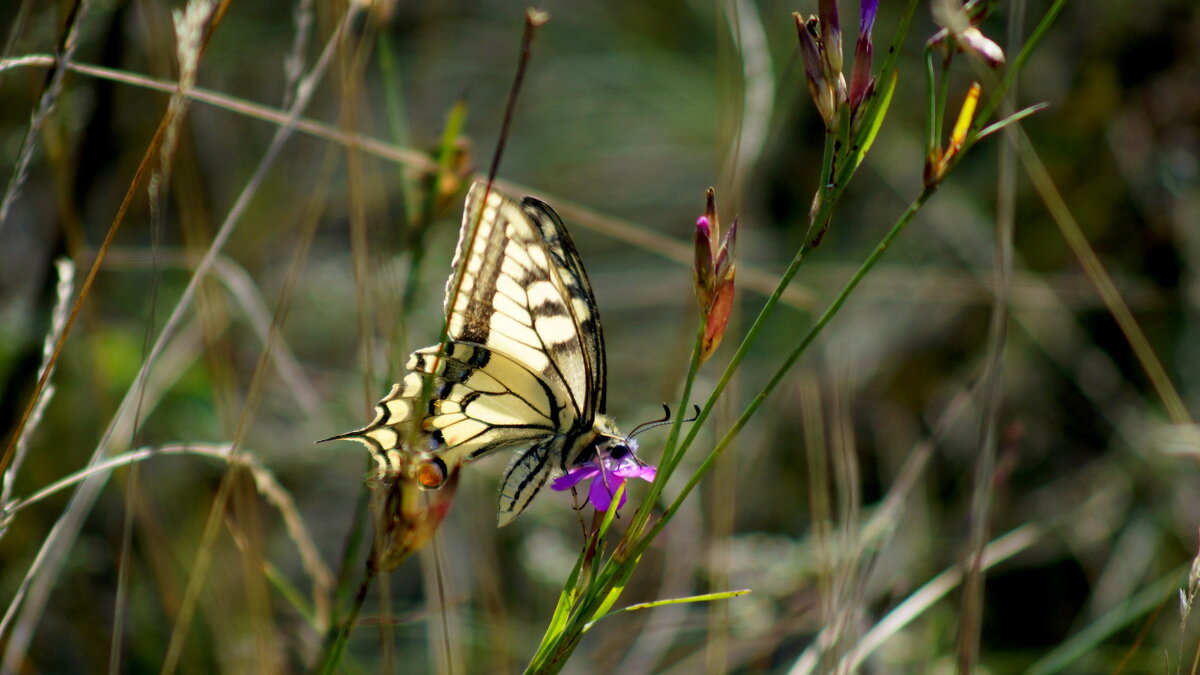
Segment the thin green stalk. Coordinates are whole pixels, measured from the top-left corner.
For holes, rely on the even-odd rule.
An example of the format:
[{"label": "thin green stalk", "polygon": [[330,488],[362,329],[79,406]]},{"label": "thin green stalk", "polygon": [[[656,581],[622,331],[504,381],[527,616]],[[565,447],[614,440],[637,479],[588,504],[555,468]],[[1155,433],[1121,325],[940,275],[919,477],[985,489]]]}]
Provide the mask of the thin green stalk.
[{"label": "thin green stalk", "polygon": [[[817,208],[810,215],[810,220],[805,233],[805,244],[813,240],[814,228],[818,233],[816,240],[818,244],[825,228],[819,225],[826,218],[831,217],[833,211],[824,208],[824,204],[829,201],[830,193],[830,177],[833,171],[837,136],[835,132],[827,128],[824,134],[824,143],[818,187],[816,192]],[[825,216],[819,219],[818,216]]]},{"label": "thin green stalk", "polygon": [[[628,555],[618,561],[616,553],[606,562],[580,604],[557,637],[567,637],[569,641],[564,644],[557,640],[550,640],[545,646],[558,645],[553,649],[540,649],[529,665],[529,672],[555,672],[578,643],[583,628],[615,600],[619,593],[613,593],[613,588],[623,588],[641,556],[690,493],[713,465],[723,450],[727,447],[804,352],[841,308],[857,286],[936,189],[936,185],[925,188],[900,217],[796,348],[790,355],[689,479],[680,493],[647,534],[636,542]],[[710,410],[720,392],[714,392],[701,415]],[[795,267],[802,261],[806,248],[802,248],[794,262]],[[753,340],[749,332],[743,346]],[[555,658],[550,662],[545,661],[552,652]],[[596,590],[610,589],[601,596]],[[724,375],[732,374],[732,363]],[[786,284],[781,282],[780,289]]]},{"label": "thin green stalk", "polygon": [[1121,602],[1079,632],[1056,647],[1036,662],[1026,671],[1026,675],[1048,675],[1061,672],[1096,649],[1102,641],[1163,603],[1169,602],[1178,589],[1180,580],[1187,572],[1187,564],[1170,572],[1135,594]]},{"label": "thin green stalk", "polygon": [[[677,445],[683,426],[683,421],[686,417],[687,407],[690,403],[692,390],[701,364],[700,360],[705,329],[704,322],[704,317],[701,317],[691,355],[688,370],[685,377],[683,392],[678,404],[676,417],[672,424],[660,461],[660,470],[666,466],[667,476],[677,463]],[[660,493],[662,482],[656,479],[654,494]]]},{"label": "thin green stalk", "polygon": [[[340,623],[331,627],[322,651],[322,656],[317,662],[312,672],[319,673],[323,675],[330,675],[336,671],[340,664],[352,629],[356,625],[358,616],[363,606],[373,579],[377,571],[377,567],[373,560],[368,564],[358,591],[347,614]],[[372,557],[376,554],[372,550]]]},{"label": "thin green stalk", "polygon": [[527,668],[527,673],[553,673],[558,672],[578,645],[583,634],[592,623],[603,617],[617,600],[640,559],[641,551],[616,563],[615,555],[608,560],[576,609],[572,613],[565,627],[547,645],[547,650],[540,649]]},{"label": "thin green stalk", "polygon": [[905,9],[889,47],[884,56],[877,78],[877,83],[888,77],[897,69],[895,65],[914,16],[918,0],[909,0],[908,5]]},{"label": "thin green stalk", "polygon": [[[816,246],[810,237],[815,223],[823,222],[831,217],[832,211],[845,187],[846,181],[840,181],[825,199],[821,199],[816,210],[811,216],[804,240],[795,256],[781,277],[775,289],[764,304],[709,396],[680,447],[677,456],[673,454],[674,464],[668,470],[673,470],[702,427],[728,383],[753,344],[788,285],[800,268],[807,256]],[[832,168],[834,141],[832,135],[827,134],[820,176],[829,176]]]},{"label": "thin green stalk", "polygon": [[[679,458],[690,447],[735,372],[755,341],[789,283],[793,279],[810,252],[815,248],[808,236],[811,232],[812,223],[820,222],[829,217],[855,168],[847,163],[839,174],[835,189],[830,192],[831,198],[823,200],[818,206],[817,212],[810,222],[810,227],[800,248],[780,279],[774,291],[768,298],[713,389],[680,447]],[[832,162],[832,153],[827,151],[825,161]],[[822,175],[827,175],[827,166],[823,166]]]},{"label": "thin green stalk", "polygon": [[926,187],[918,197],[913,201],[839,293],[832,303],[813,326],[800,343],[788,356],[769,381],[750,403],[735,423],[716,445],[685,485],[683,489],[646,536],[641,539],[634,550],[636,556],[641,554],[711,467],[722,452],[732,441],[799,358],[841,308],[855,288],[878,261],[890,245],[937,189],[937,185]]},{"label": "thin green stalk", "polygon": [[940,155],[941,119],[939,112],[942,108],[939,98],[936,74],[934,70],[932,47],[927,45],[925,49],[925,70],[929,94],[927,116],[927,136],[926,145],[927,155],[935,152]]},{"label": "thin green stalk", "polygon": [[[700,331],[692,356],[677,417],[663,450],[658,477],[615,551],[598,571],[584,592],[577,596],[574,573],[564,589],[553,619],[526,672],[558,672],[578,644],[583,632],[615,602],[647,547],[678,509],[682,501],[712,465],[714,459],[736,434],[799,356],[842,306],[848,295],[879,258],[936,187],[927,188],[886,236],[848,286],[811,330],[802,347],[795,351],[770,385],[748,409],[686,485],[684,491],[658,520],[648,534],[641,536],[650,513],[670,476],[677,467],[775,308],[783,293],[809,254],[820,242],[811,238],[814,228],[827,223],[842,192],[859,165],[859,161],[843,161],[840,166],[835,164],[838,138],[850,140],[850,124],[847,116],[836,133],[827,133],[820,173],[817,204],[810,218],[804,241],[739,345],[682,443],[678,443],[699,364]],[[916,7],[916,0],[910,0],[879,76],[892,78],[898,45],[902,44]],[[857,135],[858,142],[875,132],[869,127],[863,127]],[[575,596],[578,604],[572,610],[567,610]],[[564,613],[570,614],[563,623]]]},{"label": "thin green stalk", "polygon": [[702,320],[698,328],[684,385],[684,389],[677,410],[677,414],[664,447],[655,481],[651,485],[647,495],[634,515],[621,543],[629,541],[641,534],[653,508],[657,503],[664,486],[680,461],[683,451],[676,452],[677,444],[690,403],[693,386],[701,364],[700,359],[705,328]]},{"label": "thin green stalk", "polygon": [[1004,99],[1007,92],[1013,85],[1018,75],[1023,69],[1025,64],[1039,45],[1066,4],[1068,0],[1055,0],[1042,17],[1016,56],[1011,62],[999,84],[993,89],[992,94],[986,102],[980,107],[976,121],[968,138],[976,134],[983,122],[989,119]]},{"label": "thin green stalk", "polygon": [[1117,323],[1161,401],[1172,424],[1186,425],[1192,422],[1188,409],[1135,317],[1093,249],[1041,160],[1031,141],[1020,129],[1016,128],[1018,152],[1026,172],[1064,238],[1111,315]]}]

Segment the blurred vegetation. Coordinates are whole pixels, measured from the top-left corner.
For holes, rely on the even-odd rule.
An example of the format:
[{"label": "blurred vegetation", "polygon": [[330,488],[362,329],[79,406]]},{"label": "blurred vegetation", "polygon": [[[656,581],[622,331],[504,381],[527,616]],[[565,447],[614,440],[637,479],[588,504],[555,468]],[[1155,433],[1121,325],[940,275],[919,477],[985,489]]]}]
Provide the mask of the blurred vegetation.
[{"label": "blurred vegetation", "polygon": [[[467,167],[487,171],[518,55],[523,6],[507,2],[373,3],[338,41],[301,117],[312,122],[289,137],[258,185],[253,177],[296,96],[295,83],[318,65],[347,8],[344,3],[230,3],[202,52],[195,85],[217,96],[187,108],[159,199],[134,179],[178,78],[170,2],[0,2],[5,50],[0,75],[0,175],[8,184],[53,71],[48,60],[78,18],[72,61],[135,77],[133,81],[69,69],[33,144],[27,175],[0,230],[0,428],[7,447],[33,394],[56,299],[56,258],[74,260],[77,294],[132,184],[134,196],[61,352],[50,398],[8,496],[21,499],[86,466],[93,455],[156,447],[161,453],[113,471],[66,547],[53,550],[47,597],[23,596],[22,581],[72,498],[62,490],[0,521],[0,647],[7,667],[22,672],[154,671],[175,659],[181,672],[299,671],[311,666],[323,638],[321,597],[344,609],[363,567],[364,451],[312,441],[362,425],[413,349],[436,341]],[[725,602],[656,608],[607,619],[585,638],[566,672],[789,672],[826,626],[839,625],[837,654],[864,643],[882,619],[967,556],[985,386],[1000,152],[1001,133],[974,149],[917,217],[667,530],[630,582],[621,604],[738,588],[754,592]],[[741,336],[801,241],[819,171],[824,129],[806,90],[791,11],[816,12],[815,2],[612,2],[548,4],[498,176],[541,195],[565,216],[596,291],[607,337],[609,409],[628,429],[677,399],[692,339],[691,238],[707,185],[715,185],[721,213],[739,214],[739,298],[729,336]],[[986,572],[979,668],[995,674],[1060,667],[1069,672],[1190,672],[1200,635],[1180,614],[1178,593],[1200,542],[1200,432],[1170,417],[1135,354],[1023,171],[1016,181],[1015,267],[998,397],[998,457],[992,481],[991,538],[1010,534],[1013,554]],[[1022,124],[1061,194],[1193,416],[1200,397],[1200,7],[1193,0],[1070,3],[1020,77],[1016,105],[1050,104]],[[542,494],[514,525],[497,531],[493,517],[502,457],[469,466],[436,542],[373,589],[344,661],[346,671],[514,672],[529,660],[583,539],[564,495]],[[922,6],[900,57],[900,83],[883,129],[816,251],[745,363],[700,445],[710,447],[921,188],[926,99],[922,42],[938,29]],[[868,672],[952,671],[963,599],[952,583],[946,596],[922,607],[861,665]],[[248,184],[251,197],[144,384],[135,379],[206,250]],[[425,172],[457,102],[467,111],[451,174],[432,193]],[[857,533],[880,512],[888,530],[849,583],[841,575]],[[1010,12],[1024,11],[1027,31],[1049,3],[998,3],[981,30],[1002,44]],[[248,466],[175,448],[236,442]],[[902,7],[884,2],[875,28],[877,55],[890,40]],[[319,561],[301,555],[288,515],[299,518]],[[955,69],[949,98],[960,101],[973,73]],[[652,461],[666,431],[642,436],[643,454]],[[848,55],[858,7],[842,5]],[[696,386],[706,396],[721,368],[709,365]],[[895,512],[883,508],[899,485],[911,485]],[[194,583],[195,620],[179,621]],[[712,361],[727,360],[738,340],[728,337]]]}]

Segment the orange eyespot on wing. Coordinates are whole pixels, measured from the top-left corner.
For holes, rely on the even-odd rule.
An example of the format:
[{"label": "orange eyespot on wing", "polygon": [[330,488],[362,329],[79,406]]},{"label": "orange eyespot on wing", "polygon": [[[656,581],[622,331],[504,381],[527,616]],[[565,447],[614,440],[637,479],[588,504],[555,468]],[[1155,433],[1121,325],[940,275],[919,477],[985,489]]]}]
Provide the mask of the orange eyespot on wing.
[{"label": "orange eyespot on wing", "polygon": [[432,489],[438,488],[445,483],[447,476],[447,471],[446,466],[440,458],[435,458],[423,463],[416,468],[416,480],[423,488]]}]

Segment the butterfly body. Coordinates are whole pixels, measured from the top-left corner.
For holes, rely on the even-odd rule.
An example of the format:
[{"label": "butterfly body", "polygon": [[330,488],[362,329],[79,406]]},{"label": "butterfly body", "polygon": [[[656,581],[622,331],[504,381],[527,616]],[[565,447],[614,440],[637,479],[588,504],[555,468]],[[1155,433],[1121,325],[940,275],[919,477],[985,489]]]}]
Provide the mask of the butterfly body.
[{"label": "butterfly body", "polygon": [[606,372],[603,337],[594,297],[581,261],[559,216],[545,203],[528,197],[519,202],[478,181],[468,193],[458,246],[446,292],[446,341],[414,352],[406,365],[410,373],[376,405],[376,418],[364,428],[335,437],[363,442],[377,461],[382,481],[409,470],[424,487],[435,488],[458,467],[504,448],[519,448],[506,472],[500,495],[499,524],[506,525],[523,510],[548,479],[626,442],[613,419],[604,413]]}]

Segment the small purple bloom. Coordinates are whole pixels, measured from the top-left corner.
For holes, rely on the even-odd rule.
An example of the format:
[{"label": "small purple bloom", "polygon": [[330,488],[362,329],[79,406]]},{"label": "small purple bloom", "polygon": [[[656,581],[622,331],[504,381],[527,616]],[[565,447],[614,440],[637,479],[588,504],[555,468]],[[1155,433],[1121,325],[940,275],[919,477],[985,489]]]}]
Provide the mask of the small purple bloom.
[{"label": "small purple bloom", "polygon": [[[573,488],[583,480],[592,479],[588,500],[597,511],[605,512],[609,509],[613,497],[621,486],[630,478],[640,478],[649,482],[654,480],[656,472],[655,467],[643,464],[635,455],[636,444],[631,440],[624,444],[617,445],[610,450],[602,452],[587,463],[573,468],[565,475],[554,480],[551,485],[552,490],[563,491]],[[627,498],[624,492],[616,508],[622,508]]]},{"label": "small purple bloom", "polygon": [[860,12],[859,29],[860,37],[864,34],[869,36],[872,31],[873,25],[878,7],[878,0],[862,0],[860,7]]}]

